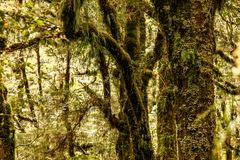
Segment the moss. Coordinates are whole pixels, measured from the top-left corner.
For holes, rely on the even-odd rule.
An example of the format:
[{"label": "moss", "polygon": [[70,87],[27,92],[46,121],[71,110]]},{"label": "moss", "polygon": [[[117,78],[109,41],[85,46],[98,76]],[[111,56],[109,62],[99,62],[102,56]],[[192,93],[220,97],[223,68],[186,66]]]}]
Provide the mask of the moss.
[{"label": "moss", "polygon": [[63,22],[63,26],[64,32],[67,38],[72,39],[74,39],[75,35],[76,23],[76,11],[74,7],[75,7],[74,4],[74,0],[66,0],[63,5],[61,13],[61,19]]},{"label": "moss", "polygon": [[190,61],[194,62],[195,58],[196,60],[196,55],[197,53],[195,49],[183,49],[181,52],[181,60],[184,62]]},{"label": "moss", "polygon": [[173,135],[170,133],[167,132],[163,134],[159,137],[161,137],[159,143],[160,141],[160,146],[159,150],[160,154],[164,154],[169,153],[174,149],[172,147],[174,143],[174,135]]}]

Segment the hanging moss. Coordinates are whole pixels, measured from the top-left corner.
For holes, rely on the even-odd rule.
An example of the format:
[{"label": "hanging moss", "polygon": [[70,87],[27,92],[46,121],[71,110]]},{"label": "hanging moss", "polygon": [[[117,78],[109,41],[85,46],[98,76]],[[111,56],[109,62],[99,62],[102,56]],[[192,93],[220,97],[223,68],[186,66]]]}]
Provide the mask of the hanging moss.
[{"label": "hanging moss", "polygon": [[66,0],[63,4],[61,15],[61,19],[63,22],[63,26],[64,32],[67,38],[70,39],[74,39],[74,35],[76,27],[76,12],[75,8],[74,3],[75,5],[74,0]]}]

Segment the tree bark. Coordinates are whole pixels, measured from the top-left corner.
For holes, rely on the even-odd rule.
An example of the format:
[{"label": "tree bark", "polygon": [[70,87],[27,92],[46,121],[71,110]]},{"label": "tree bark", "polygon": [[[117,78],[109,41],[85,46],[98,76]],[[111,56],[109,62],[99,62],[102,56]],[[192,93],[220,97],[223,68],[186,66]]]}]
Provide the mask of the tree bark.
[{"label": "tree bark", "polygon": [[142,73],[136,73],[140,71],[141,67],[139,63],[141,59],[141,53],[142,49],[140,44],[146,39],[143,32],[141,36],[141,30],[142,32],[145,24],[141,21],[144,15],[140,13],[138,1],[134,3],[130,2],[127,5],[127,12],[129,16],[127,21],[125,43],[125,49],[128,53],[133,61],[135,61],[138,65],[138,70],[135,70],[133,66],[131,66],[122,68],[122,80],[126,95],[127,95],[126,103],[123,109],[123,113],[127,118],[127,124],[129,124],[129,136],[130,142],[132,149],[133,155],[133,159],[140,160],[148,159],[149,160],[154,159],[153,150],[151,141],[151,137],[149,129],[148,118],[147,94],[146,90],[148,83],[149,79],[143,76]]},{"label": "tree bark", "polygon": [[[14,160],[15,158],[15,132],[12,120],[12,115],[10,105],[7,104],[7,88],[3,85],[2,78],[2,73],[0,73],[0,125],[1,123],[0,132],[0,160]],[[0,68],[2,71],[2,67],[0,62]]]},{"label": "tree bark", "polygon": [[159,82],[159,90],[157,106],[157,133],[158,141],[157,156],[157,160],[172,160],[177,159],[177,154],[176,135],[176,129],[175,125],[176,125],[174,113],[174,111],[171,104],[172,98],[170,90],[171,82],[171,77],[167,77],[171,74],[169,74],[170,70],[168,62],[165,57],[160,63],[158,67],[159,77],[158,84]]},{"label": "tree bark", "polygon": [[[177,145],[176,159],[183,160],[189,160],[212,159],[213,138],[215,127],[215,118],[212,109],[214,101],[214,85],[212,80],[213,70],[211,66],[213,62],[213,57],[212,55],[215,51],[215,42],[213,32],[213,19],[216,9],[215,1],[211,0],[206,0],[162,1],[152,0],[159,14],[159,22],[163,25],[164,31],[167,35],[167,47],[168,59],[170,63],[170,71],[166,83],[170,83],[168,91],[169,95],[166,103],[168,108],[173,111],[176,123],[176,147]],[[169,132],[174,133],[174,128]]]}]

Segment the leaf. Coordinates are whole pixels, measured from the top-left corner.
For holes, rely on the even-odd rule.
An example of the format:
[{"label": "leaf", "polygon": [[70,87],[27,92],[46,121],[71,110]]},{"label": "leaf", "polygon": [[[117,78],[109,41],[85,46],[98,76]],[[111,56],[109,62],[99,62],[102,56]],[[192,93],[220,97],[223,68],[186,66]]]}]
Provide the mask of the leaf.
[{"label": "leaf", "polygon": [[31,9],[32,8],[34,7],[34,3],[31,1],[30,1],[25,4],[27,8]]},{"label": "leaf", "polygon": [[37,21],[36,19],[36,23],[40,26],[44,26],[44,21],[38,19]]},{"label": "leaf", "polygon": [[52,39],[48,39],[46,40],[47,44],[51,45],[55,45],[56,44],[54,40]]},{"label": "leaf", "polygon": [[33,65],[29,62],[25,62],[25,66],[30,67],[28,68],[34,69]]}]

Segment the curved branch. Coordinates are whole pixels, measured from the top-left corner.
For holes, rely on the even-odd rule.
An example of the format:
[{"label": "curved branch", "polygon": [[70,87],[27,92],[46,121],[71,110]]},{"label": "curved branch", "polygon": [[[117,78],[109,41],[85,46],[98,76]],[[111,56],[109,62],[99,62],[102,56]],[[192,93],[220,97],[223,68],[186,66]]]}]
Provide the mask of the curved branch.
[{"label": "curved branch", "polygon": [[[107,33],[103,31],[99,31],[93,24],[89,23],[88,23],[79,28],[78,30],[75,34],[75,37],[79,37],[80,38],[84,36],[87,32],[87,36],[88,35],[90,40],[96,39],[96,36],[99,44],[107,49],[116,61],[119,66],[122,67],[129,67],[132,65],[132,61],[128,53],[120,46],[116,40]],[[84,26],[86,27],[83,27]]]}]

